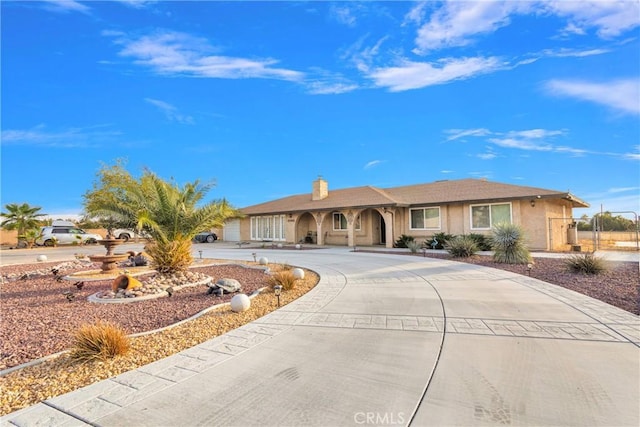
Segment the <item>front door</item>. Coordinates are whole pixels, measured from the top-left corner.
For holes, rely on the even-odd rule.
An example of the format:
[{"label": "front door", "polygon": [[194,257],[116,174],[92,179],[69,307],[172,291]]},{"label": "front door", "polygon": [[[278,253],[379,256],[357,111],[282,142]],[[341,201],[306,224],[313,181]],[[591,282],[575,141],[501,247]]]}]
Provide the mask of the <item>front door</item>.
[{"label": "front door", "polygon": [[385,246],[386,242],[386,227],[384,217],[380,215],[379,217],[380,223],[379,229],[380,231],[380,244]]}]

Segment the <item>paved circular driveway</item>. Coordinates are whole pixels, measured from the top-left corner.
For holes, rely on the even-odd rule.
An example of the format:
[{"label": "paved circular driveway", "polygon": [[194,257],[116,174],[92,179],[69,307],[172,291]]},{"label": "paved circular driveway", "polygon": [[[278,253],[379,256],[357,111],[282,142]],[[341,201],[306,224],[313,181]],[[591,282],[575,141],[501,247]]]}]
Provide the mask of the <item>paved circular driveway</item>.
[{"label": "paved circular driveway", "polygon": [[[346,425],[640,425],[640,317],[573,292],[527,277],[485,267],[427,258],[353,252],[345,248],[300,251],[258,250],[272,262],[284,262],[313,269],[322,275],[318,286],[302,298],[246,326],[168,358],[9,415],[1,419],[21,425],[45,424],[142,425],[312,425],[323,426]],[[198,247],[205,257],[252,260],[252,250],[215,245]]]}]

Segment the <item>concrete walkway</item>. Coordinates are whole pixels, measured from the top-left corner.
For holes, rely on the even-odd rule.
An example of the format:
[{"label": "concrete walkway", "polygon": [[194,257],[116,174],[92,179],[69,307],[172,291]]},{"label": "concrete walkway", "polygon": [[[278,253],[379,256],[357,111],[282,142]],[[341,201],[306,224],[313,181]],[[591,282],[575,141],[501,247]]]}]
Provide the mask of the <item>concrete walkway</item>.
[{"label": "concrete walkway", "polygon": [[525,276],[484,267],[430,258],[351,252],[346,248],[297,251],[236,249],[219,245],[197,245],[204,257],[250,260],[254,251],[272,261],[312,268],[322,276],[318,286],[302,298],[246,326],[165,359],[3,417],[0,425],[45,426],[242,426],[255,425],[294,426],[409,425],[420,426],[501,425],[563,425],[640,426],[640,317],[590,298]]}]

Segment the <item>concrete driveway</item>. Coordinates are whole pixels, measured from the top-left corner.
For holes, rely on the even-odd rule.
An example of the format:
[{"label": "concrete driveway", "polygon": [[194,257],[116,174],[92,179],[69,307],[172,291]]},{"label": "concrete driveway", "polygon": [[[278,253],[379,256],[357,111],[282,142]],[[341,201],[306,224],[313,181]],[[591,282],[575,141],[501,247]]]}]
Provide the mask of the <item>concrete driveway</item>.
[{"label": "concrete driveway", "polygon": [[248,325],[176,355],[3,417],[1,425],[198,426],[266,425],[283,426],[431,425],[567,425],[640,426],[640,317],[573,292],[528,277],[474,265],[420,257],[352,252],[346,248],[297,251],[241,249],[217,244],[198,246],[204,257],[251,260],[253,251],[274,261],[312,268],[322,276],[319,285],[304,297]]}]

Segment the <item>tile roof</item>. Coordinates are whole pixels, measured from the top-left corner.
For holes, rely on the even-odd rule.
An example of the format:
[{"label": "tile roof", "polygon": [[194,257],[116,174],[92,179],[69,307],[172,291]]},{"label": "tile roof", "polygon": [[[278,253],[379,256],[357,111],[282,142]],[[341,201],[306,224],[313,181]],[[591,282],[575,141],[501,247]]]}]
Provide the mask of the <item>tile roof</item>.
[{"label": "tile roof", "polygon": [[243,208],[242,212],[247,215],[355,208],[430,205],[450,203],[494,201],[535,198],[562,198],[572,201],[574,207],[588,207],[588,204],[567,192],[500,183],[477,179],[460,179],[382,189],[371,186],[367,186],[333,190],[329,189],[329,194],[325,199],[313,201],[310,193],[291,196]]}]

